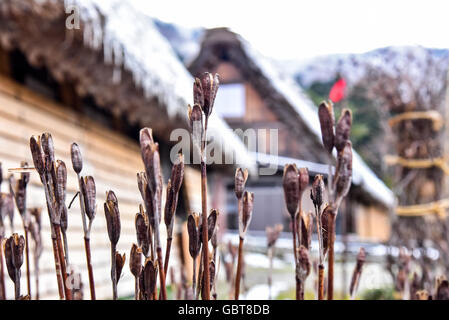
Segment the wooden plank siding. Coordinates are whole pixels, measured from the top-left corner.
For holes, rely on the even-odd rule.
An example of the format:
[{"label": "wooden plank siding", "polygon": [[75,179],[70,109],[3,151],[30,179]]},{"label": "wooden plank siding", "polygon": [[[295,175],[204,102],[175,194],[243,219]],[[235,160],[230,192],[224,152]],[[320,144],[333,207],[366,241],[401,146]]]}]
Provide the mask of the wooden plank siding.
[{"label": "wooden plank siding", "polygon": [[[76,112],[43,98],[23,87],[4,78],[0,78],[0,156],[5,176],[8,168],[18,167],[21,160],[27,160],[32,166],[32,160],[29,148],[29,137],[48,131],[54,138],[56,158],[64,161],[68,167],[67,204],[78,189],[77,180],[70,161],[70,144],[76,141],[80,146],[83,154],[84,164],[82,175],[91,175],[95,178],[97,189],[97,213],[93,225],[91,236],[92,256],[97,298],[111,298],[110,263],[110,248],[103,208],[106,190],[114,190],[118,198],[122,222],[122,231],[118,247],[120,253],[126,252],[127,259],[122,278],[118,285],[119,296],[128,296],[134,293],[134,281],[128,266],[129,252],[132,242],[136,242],[134,224],[134,217],[141,201],[136,179],[136,173],[143,170],[138,143],[101,126]],[[83,233],[78,198],[69,211],[69,225],[68,238],[70,263],[81,272],[85,299],[90,297],[84,250]],[[40,260],[41,273],[40,284],[41,299],[58,298],[48,216],[44,208],[43,217],[43,231],[44,251]],[[45,196],[38,175],[32,172],[28,192],[28,207],[45,207]],[[23,234],[21,218],[16,214],[14,228],[18,233]],[[24,262],[21,280],[22,294],[26,294],[26,273]],[[5,274],[7,286],[7,298],[13,298],[12,282]],[[31,282],[33,299],[35,291],[34,277]],[[163,242],[165,242],[165,227],[161,225]],[[2,191],[7,192],[9,187],[4,182]],[[12,233],[7,224],[6,237]],[[170,260],[172,266],[176,263],[176,258]],[[32,257],[30,270],[34,270]]]}]

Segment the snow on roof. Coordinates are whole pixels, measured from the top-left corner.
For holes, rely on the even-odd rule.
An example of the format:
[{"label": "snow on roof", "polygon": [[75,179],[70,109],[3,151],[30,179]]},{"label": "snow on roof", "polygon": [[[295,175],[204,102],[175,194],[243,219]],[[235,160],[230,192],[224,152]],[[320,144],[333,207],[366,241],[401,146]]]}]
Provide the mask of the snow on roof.
[{"label": "snow on roof", "polygon": [[[265,58],[259,53],[243,38],[237,35],[243,49],[251,60],[257,65],[264,76],[268,79],[274,87],[290,104],[304,121],[305,124],[316,137],[321,144],[321,132],[317,109],[312,102],[299,87],[291,76],[282,74]],[[355,150],[353,150],[353,183],[359,186],[374,198],[388,207],[392,207],[396,201],[393,193],[374,173],[366,164]]]},{"label": "snow on roof", "polygon": [[[118,66],[115,75],[116,81],[120,81],[120,68],[123,64],[125,69],[132,73],[136,85],[142,87],[147,97],[157,96],[160,102],[165,105],[169,116],[179,116],[187,121],[187,104],[192,101],[192,90],[193,78],[177,57],[167,40],[160,34],[151,18],[135,9],[127,0],[64,0],[66,8],[72,5],[79,8],[81,21],[85,22],[84,33],[84,40],[86,45],[99,51],[103,46],[105,62]],[[249,155],[241,140],[234,134],[226,123],[213,113],[209,121],[209,130],[218,143],[226,144],[228,150],[233,152],[237,164],[247,168],[254,173],[256,168],[254,159]],[[104,25],[101,21],[104,16]]]}]

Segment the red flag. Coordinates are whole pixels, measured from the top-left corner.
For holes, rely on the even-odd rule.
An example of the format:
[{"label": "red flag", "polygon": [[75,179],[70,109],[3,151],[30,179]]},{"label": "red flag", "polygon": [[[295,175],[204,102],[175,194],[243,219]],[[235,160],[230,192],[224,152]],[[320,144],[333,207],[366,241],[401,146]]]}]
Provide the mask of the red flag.
[{"label": "red flag", "polygon": [[335,83],[332,87],[329,94],[329,99],[336,103],[343,99],[345,95],[346,81],[342,78],[339,79],[339,80],[335,82]]}]

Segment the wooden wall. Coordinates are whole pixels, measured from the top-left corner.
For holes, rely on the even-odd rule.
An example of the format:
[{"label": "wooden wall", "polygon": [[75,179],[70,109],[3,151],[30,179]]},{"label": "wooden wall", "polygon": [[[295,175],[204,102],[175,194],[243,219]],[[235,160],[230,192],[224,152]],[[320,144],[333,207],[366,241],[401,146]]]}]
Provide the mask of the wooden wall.
[{"label": "wooden wall", "polygon": [[[97,298],[109,298],[111,294],[110,267],[110,247],[106,229],[103,206],[106,190],[114,190],[118,198],[122,222],[122,231],[118,247],[120,253],[126,252],[127,259],[122,278],[118,284],[119,296],[131,295],[134,291],[134,281],[129,269],[128,259],[132,242],[136,242],[134,227],[134,218],[140,198],[136,180],[136,172],[144,170],[137,143],[100,126],[90,120],[41,97],[18,85],[4,78],[0,78],[0,155],[5,177],[7,168],[18,167],[21,160],[27,160],[32,165],[31,155],[29,149],[29,138],[47,131],[52,133],[55,145],[56,158],[65,161],[68,168],[68,190],[67,201],[69,201],[78,189],[76,176],[72,169],[70,158],[70,144],[77,141],[81,148],[84,160],[82,175],[93,175],[96,181],[97,191],[97,213],[93,225],[91,241],[94,274],[96,284]],[[79,208],[79,201],[75,201],[73,206],[69,211],[69,252],[71,264],[81,272],[84,286],[84,298],[90,298],[83,243],[83,233]],[[40,285],[41,299],[57,298],[57,292],[52,249],[50,239],[48,214],[44,209],[43,216],[43,228],[44,250],[40,262],[41,272]],[[45,199],[38,175],[32,172],[28,196],[28,207],[45,207]],[[6,274],[7,298],[13,298],[13,288],[10,280]],[[16,214],[14,227],[17,232],[23,234],[21,218]],[[25,263],[22,269],[22,293],[26,292]],[[5,182],[2,187],[2,191],[7,191],[8,187]],[[32,279],[32,295],[35,291],[33,278]],[[6,237],[12,233],[7,226]],[[176,263],[174,258],[171,262]]]}]

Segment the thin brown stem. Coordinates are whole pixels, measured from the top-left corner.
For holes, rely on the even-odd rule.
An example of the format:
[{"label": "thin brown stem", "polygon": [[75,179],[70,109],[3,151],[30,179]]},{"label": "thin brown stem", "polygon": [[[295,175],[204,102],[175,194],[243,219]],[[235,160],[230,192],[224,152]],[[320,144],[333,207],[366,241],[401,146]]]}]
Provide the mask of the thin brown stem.
[{"label": "thin brown stem", "polygon": [[324,300],[324,266],[323,264],[319,264],[318,269],[318,300]]},{"label": "thin brown stem", "polygon": [[327,296],[328,300],[333,300],[333,294],[334,272],[334,256],[335,224],[335,215],[333,214],[329,214],[328,220],[329,219],[328,225],[329,223],[328,232],[328,279]]},{"label": "thin brown stem", "polygon": [[172,238],[167,238],[166,252],[165,257],[164,270],[164,274],[167,275],[169,262],[171,247],[172,242]]},{"label": "thin brown stem", "polygon": [[67,277],[67,272],[64,255],[63,247],[61,237],[61,230],[60,225],[55,224],[56,238],[56,240],[58,248],[59,259],[60,263],[62,276],[63,280],[64,293],[65,293],[66,300],[72,300],[72,293],[69,287],[68,288]]},{"label": "thin brown stem", "polygon": [[116,253],[116,245],[112,244],[111,245],[111,275],[113,294],[113,300],[117,300],[117,283],[116,264],[116,257],[115,259]]},{"label": "thin brown stem", "polygon": [[94,277],[91,259],[90,240],[90,238],[88,238],[84,237],[85,250],[87,261],[87,265],[89,281],[90,292],[91,296],[91,300],[96,300],[95,287]]},{"label": "thin brown stem", "polygon": [[167,296],[165,278],[165,274],[163,266],[162,250],[159,246],[157,249],[157,253],[158,265],[160,276],[159,274],[160,284],[160,289],[162,294],[161,296],[162,300],[167,300]]},{"label": "thin brown stem", "polygon": [[204,159],[202,159],[201,164],[201,185],[202,207],[202,234],[203,250],[202,254],[203,260],[203,277],[204,281],[203,292],[203,300],[210,300],[210,287],[209,264],[208,236],[207,204],[207,185],[206,164]]},{"label": "thin brown stem", "polygon": [[14,283],[15,287],[15,298],[17,301],[20,297],[20,269],[16,268],[15,269],[15,279]]},{"label": "thin brown stem", "polygon": [[56,235],[54,235],[54,229],[53,225],[51,226],[52,232],[52,242],[54,257],[55,263],[55,267],[57,280],[59,296],[62,301],[64,298],[64,293],[63,282],[61,274],[61,270],[59,258],[58,247],[56,239]]},{"label": "thin brown stem", "polygon": [[27,285],[27,289],[28,295],[30,298],[31,300],[31,287],[30,272],[29,253],[29,236],[28,227],[25,226],[24,228],[25,238],[25,251],[26,265]]},{"label": "thin brown stem", "polygon": [[135,277],[135,300],[139,300],[139,278],[137,277]]},{"label": "thin brown stem", "polygon": [[52,218],[52,202],[50,196],[49,190],[49,186],[45,177],[46,176],[42,176],[41,179],[44,186],[44,190],[46,199],[47,209],[49,215],[50,221],[51,230],[52,244],[54,256],[56,276],[57,280],[59,296],[62,301],[64,298],[64,292],[62,280],[58,249],[58,245],[57,245],[55,229],[53,223],[51,222]]},{"label": "thin brown stem", "polygon": [[240,287],[241,273],[242,269],[243,249],[243,245],[244,239],[240,238],[239,243],[238,257],[237,268],[236,278],[235,285],[235,293],[234,297],[236,301],[237,300],[239,299]]},{"label": "thin brown stem", "polygon": [[193,296],[196,300],[196,277],[197,261],[197,257],[193,258],[193,266],[192,283],[192,290]]}]

